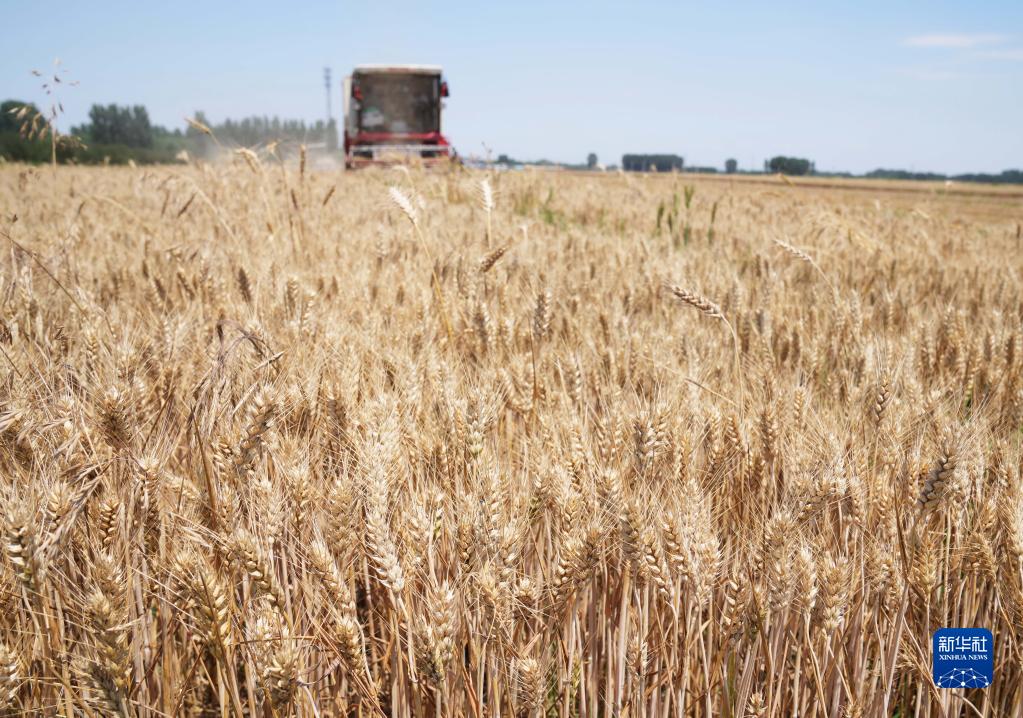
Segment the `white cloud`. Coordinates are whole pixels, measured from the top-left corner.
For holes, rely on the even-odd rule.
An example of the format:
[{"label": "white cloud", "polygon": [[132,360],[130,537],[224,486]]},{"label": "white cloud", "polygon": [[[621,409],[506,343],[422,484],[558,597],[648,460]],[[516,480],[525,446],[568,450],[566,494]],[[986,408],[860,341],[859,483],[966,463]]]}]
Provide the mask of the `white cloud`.
[{"label": "white cloud", "polygon": [[967,49],[993,45],[1003,42],[1007,39],[1005,35],[991,34],[929,34],[909,37],[904,40],[903,44],[910,47]]}]

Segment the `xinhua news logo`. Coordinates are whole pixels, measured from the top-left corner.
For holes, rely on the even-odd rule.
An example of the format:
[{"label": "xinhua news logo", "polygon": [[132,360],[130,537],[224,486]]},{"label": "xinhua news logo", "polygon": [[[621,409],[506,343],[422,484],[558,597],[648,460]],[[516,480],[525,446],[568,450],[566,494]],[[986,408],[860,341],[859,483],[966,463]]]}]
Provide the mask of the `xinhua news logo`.
[{"label": "xinhua news logo", "polygon": [[981,628],[943,628],[934,633],[932,646],[933,664],[933,681],[938,688],[984,688],[990,685],[993,679],[994,664],[993,655],[993,636],[990,630]]}]

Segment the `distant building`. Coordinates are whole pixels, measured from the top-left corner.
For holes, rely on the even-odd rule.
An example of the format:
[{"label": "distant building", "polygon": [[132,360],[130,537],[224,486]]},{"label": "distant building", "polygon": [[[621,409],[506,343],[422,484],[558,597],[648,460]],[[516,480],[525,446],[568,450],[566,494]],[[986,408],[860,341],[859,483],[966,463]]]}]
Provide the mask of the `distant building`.
[{"label": "distant building", "polygon": [[652,171],[661,172],[682,171],[684,162],[683,157],[672,154],[625,154],[622,159],[622,168],[626,171],[634,171],[641,172]]}]

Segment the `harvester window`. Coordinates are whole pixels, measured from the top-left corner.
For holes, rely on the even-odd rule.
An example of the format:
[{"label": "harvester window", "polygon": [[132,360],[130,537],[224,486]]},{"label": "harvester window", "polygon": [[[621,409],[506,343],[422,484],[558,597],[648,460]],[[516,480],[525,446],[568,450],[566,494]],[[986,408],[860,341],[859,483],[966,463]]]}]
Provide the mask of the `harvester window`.
[{"label": "harvester window", "polygon": [[364,75],[358,79],[362,96],[360,122],[362,129],[368,132],[382,132],[408,134],[425,134],[439,131],[440,94],[438,77],[433,75],[401,74]]}]

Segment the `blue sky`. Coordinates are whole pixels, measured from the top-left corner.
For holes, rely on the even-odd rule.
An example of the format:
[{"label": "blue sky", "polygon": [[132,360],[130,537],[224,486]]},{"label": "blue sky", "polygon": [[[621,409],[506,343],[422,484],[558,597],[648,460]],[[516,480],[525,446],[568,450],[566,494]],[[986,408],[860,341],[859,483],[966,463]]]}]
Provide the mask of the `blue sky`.
[{"label": "blue sky", "polygon": [[[182,127],[182,118],[201,108],[213,121],[257,113],[315,120],[326,114],[322,68],[330,65],[337,80],[358,63],[413,62],[443,65],[451,87],[444,127],[461,154],[482,153],[484,146],[517,157],[580,161],[592,150],[606,163],[618,162],[624,152],[674,152],[691,164],[720,166],[732,156],[744,167],[757,167],[771,154],[812,157],[819,168],[863,172],[880,166],[951,172],[1000,170],[1023,165],[1023,2],[845,2],[770,3],[538,2],[293,2],[68,2],[30,3],[7,0],[0,6],[5,29],[0,58],[0,96],[46,102],[31,69],[47,70],[58,56],[77,87],[63,87],[66,125],[83,121],[92,102],[146,104],[155,123]],[[339,90],[334,91],[334,113],[340,113]]]}]

